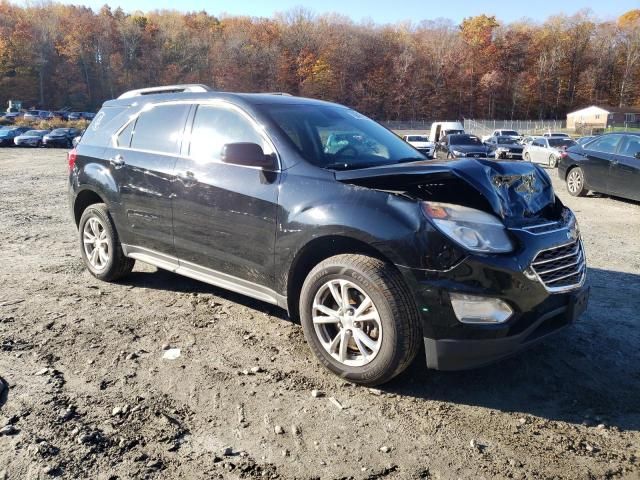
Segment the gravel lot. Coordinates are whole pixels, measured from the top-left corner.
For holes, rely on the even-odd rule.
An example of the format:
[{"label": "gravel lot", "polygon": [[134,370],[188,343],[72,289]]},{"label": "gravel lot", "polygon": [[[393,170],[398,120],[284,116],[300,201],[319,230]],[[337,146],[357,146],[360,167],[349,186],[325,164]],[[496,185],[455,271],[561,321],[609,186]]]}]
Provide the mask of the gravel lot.
[{"label": "gravel lot", "polygon": [[[640,478],[640,330],[640,204],[601,196],[573,199],[558,182],[559,195],[574,209],[580,221],[590,265],[591,303],[582,321],[547,342],[512,359],[479,370],[455,373],[426,371],[422,355],[408,371],[379,391],[348,385],[320,368],[305,344],[301,328],[274,307],[138,263],[132,276],[117,285],[97,281],[83,269],[66,196],[66,161],[64,151],[2,149],[0,153],[0,378],[0,479],[63,478],[303,478],[445,478]],[[180,348],[181,356],[175,360],[162,359],[166,348]]]}]

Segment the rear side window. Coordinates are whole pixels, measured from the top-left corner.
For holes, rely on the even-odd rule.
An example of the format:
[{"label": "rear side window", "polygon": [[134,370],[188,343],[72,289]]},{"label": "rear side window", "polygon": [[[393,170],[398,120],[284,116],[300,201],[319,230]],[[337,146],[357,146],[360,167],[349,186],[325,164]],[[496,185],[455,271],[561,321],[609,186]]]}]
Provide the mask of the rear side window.
[{"label": "rear side window", "polygon": [[630,135],[625,137],[625,140],[621,146],[619,154],[625,156],[631,157],[635,157],[640,151],[640,136]]},{"label": "rear side window", "polygon": [[590,150],[605,153],[614,153],[620,140],[621,135],[607,135],[603,136],[587,145],[587,149]]},{"label": "rear side window", "polygon": [[185,104],[169,104],[167,105],[158,105],[149,110],[142,113],[138,118],[135,124],[130,145],[131,148],[156,152],[174,155],[179,154],[183,130],[189,111],[189,105]]}]

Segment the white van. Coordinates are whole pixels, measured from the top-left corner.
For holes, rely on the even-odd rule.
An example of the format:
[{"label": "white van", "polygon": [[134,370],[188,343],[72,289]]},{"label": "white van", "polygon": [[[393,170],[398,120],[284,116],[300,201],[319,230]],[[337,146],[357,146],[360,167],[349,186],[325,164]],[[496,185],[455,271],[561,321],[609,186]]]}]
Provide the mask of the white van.
[{"label": "white van", "polygon": [[451,134],[465,134],[464,127],[460,122],[434,122],[431,127],[429,138],[429,142],[438,142],[442,140],[446,135]]}]

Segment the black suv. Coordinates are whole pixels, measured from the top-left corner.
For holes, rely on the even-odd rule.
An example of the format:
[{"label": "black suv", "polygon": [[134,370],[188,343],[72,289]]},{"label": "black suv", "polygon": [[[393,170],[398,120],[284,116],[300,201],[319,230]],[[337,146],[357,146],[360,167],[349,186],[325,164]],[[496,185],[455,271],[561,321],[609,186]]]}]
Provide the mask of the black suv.
[{"label": "black suv", "polygon": [[353,110],[336,104],[279,94],[216,93],[203,86],[189,85],[132,91],[105,103],[69,157],[69,193],[83,258],[91,274],[111,282],[131,272],[135,259],[280,306],[300,320],[310,347],[323,365],[349,381],[372,386],[389,380],[408,366],[424,342],[428,368],[459,369],[479,366],[515,353],[574,321],[585,308],[588,295],[585,258],[576,219],[553,193],[549,177],[540,167],[527,163],[468,158],[444,163],[430,161],[390,131]]}]

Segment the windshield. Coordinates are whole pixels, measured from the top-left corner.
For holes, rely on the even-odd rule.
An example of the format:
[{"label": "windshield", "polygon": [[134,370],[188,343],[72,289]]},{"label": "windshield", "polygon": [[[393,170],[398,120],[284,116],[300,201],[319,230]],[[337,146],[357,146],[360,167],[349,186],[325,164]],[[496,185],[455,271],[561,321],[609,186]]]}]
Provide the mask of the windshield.
[{"label": "windshield", "polygon": [[518,136],[518,134],[516,131],[510,130],[502,130],[502,135],[509,136]]},{"label": "windshield", "polygon": [[68,133],[70,129],[60,128],[59,129],[55,129],[50,132],[53,135],[63,135]]},{"label": "windshield", "polygon": [[13,131],[14,130],[0,130],[0,137],[7,137],[11,135],[12,135]]},{"label": "windshield", "polygon": [[577,144],[576,143],[576,142],[570,139],[564,138],[549,138],[548,141],[549,145],[556,148],[559,147],[569,147]]},{"label": "windshield", "polygon": [[481,140],[477,137],[469,135],[449,135],[449,143],[452,145],[482,145]]},{"label": "windshield", "polygon": [[41,136],[48,132],[41,130],[30,130],[23,134],[25,136]]},{"label": "windshield", "polygon": [[428,138],[426,136],[422,136],[412,135],[410,137],[409,135],[407,141],[414,142],[428,142]]},{"label": "windshield", "polygon": [[518,144],[518,140],[511,137],[504,137],[500,136],[502,137],[498,137],[497,142],[499,144]]},{"label": "windshield", "polygon": [[265,104],[258,107],[278,126],[297,148],[304,158],[318,166],[330,169],[353,169],[427,159],[425,157],[393,133],[372,120],[346,107],[332,106],[281,104]]}]

